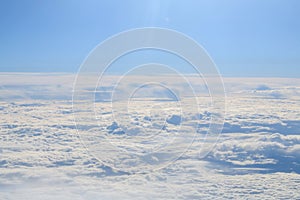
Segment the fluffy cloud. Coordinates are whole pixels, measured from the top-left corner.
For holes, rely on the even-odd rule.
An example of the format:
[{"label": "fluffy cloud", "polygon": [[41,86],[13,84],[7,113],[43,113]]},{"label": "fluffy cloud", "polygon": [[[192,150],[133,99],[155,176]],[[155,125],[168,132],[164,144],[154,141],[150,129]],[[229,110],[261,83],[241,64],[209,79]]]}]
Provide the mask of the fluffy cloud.
[{"label": "fluffy cloud", "polygon": [[[225,79],[227,95],[227,112],[223,131],[216,145],[205,159],[200,159],[199,155],[202,142],[213,145],[214,141],[204,135],[208,129],[213,111],[209,110],[210,100],[205,94],[205,87],[194,78],[189,79],[194,85],[199,86],[198,93],[199,110],[193,110],[194,106],[187,107],[183,114],[178,111],[178,101],[152,101],[158,107],[151,107],[147,101],[135,101],[130,110],[113,117],[110,103],[104,100],[111,97],[107,94],[96,94],[96,102],[92,110],[89,105],[83,105],[73,113],[71,96],[74,77],[70,75],[20,75],[2,76],[0,91],[2,96],[0,104],[0,199],[137,199],[214,199],[218,197],[227,198],[275,198],[296,199],[300,198],[297,188],[300,180],[300,118],[299,93],[300,83],[299,79]],[[135,173],[125,168],[117,168],[107,163],[118,162],[119,166],[146,166],[145,161],[155,166],[154,171],[149,173]],[[108,161],[101,160],[88,149],[84,142],[90,142],[96,149],[103,150],[104,158]],[[177,94],[184,94],[186,84],[174,81]],[[185,153],[168,164],[168,152]],[[113,81],[108,79],[101,92],[111,92]],[[82,90],[88,92],[93,92],[88,83]],[[75,125],[73,114],[82,114]],[[161,90],[157,93],[150,91],[155,98],[161,97]],[[120,151],[113,153],[111,144],[116,145]],[[193,133],[194,124],[199,125],[197,132]],[[167,164],[155,168],[157,163]]]}]

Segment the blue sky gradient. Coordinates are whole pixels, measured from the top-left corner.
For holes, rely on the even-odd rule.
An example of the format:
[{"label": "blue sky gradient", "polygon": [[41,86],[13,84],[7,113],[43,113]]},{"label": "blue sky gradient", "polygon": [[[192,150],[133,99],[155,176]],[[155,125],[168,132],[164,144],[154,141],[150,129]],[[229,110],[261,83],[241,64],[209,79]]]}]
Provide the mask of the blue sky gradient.
[{"label": "blue sky gradient", "polygon": [[110,36],[129,29],[153,26],[173,29],[183,33],[193,38],[207,50],[217,65],[222,75],[229,76],[261,76],[300,77],[300,1],[296,0],[254,0],[242,1],[238,0],[218,1],[200,1],[196,0],[178,1],[136,0],[78,1],[44,0],[46,1],[32,0],[17,1],[13,0],[2,0],[0,4],[0,72],[76,72],[84,59],[95,46]]}]

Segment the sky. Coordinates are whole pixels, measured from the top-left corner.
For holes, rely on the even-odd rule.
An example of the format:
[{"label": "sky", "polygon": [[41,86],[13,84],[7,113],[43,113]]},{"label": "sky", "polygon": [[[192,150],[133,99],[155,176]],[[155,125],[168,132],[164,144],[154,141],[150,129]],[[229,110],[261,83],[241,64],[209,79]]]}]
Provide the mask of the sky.
[{"label": "sky", "polygon": [[172,29],[183,33],[194,39],[205,48],[216,64],[221,74],[225,76],[253,76],[300,77],[300,0],[248,0],[244,1],[236,0],[221,1],[213,0],[206,1],[196,0],[179,1],[175,0],[166,0],[162,1],[154,0],[111,0],[103,1],[89,0],[85,1],[67,0],[26,0],[22,1],[10,0],[0,0],[0,72],[77,72],[80,65],[94,47],[109,37],[125,30],[146,27],[158,27]]}]

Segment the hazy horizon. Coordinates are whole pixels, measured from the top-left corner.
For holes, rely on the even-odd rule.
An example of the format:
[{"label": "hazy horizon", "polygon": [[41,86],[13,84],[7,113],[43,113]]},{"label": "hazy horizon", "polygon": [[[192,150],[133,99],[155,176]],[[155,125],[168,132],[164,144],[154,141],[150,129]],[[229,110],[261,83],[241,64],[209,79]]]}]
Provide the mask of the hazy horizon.
[{"label": "hazy horizon", "polygon": [[86,0],[2,0],[0,4],[0,199],[11,200],[27,199],[36,200],[81,200],[182,199],[300,199],[299,185],[300,179],[300,0],[230,0],[226,1],[216,0]]}]

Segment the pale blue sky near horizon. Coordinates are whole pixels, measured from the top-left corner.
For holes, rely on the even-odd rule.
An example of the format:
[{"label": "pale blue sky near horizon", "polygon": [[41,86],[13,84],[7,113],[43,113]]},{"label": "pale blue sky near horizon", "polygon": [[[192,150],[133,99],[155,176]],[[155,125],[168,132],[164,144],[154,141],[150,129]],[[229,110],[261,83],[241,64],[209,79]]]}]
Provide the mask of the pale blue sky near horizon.
[{"label": "pale blue sky near horizon", "polygon": [[194,0],[180,1],[172,0],[146,0],[142,1],[130,0],[119,1],[115,0],[100,1],[92,0],[83,1],[37,0],[26,0],[22,1],[10,0],[0,0],[0,72],[77,72],[80,65],[91,50],[102,41],[111,36],[125,30],[146,27],[157,27],[173,29],[183,33],[193,38],[206,49],[217,65],[221,74],[225,76],[265,76],[288,77],[300,77],[300,0],[267,0],[263,1],[255,0],[202,1]]}]

